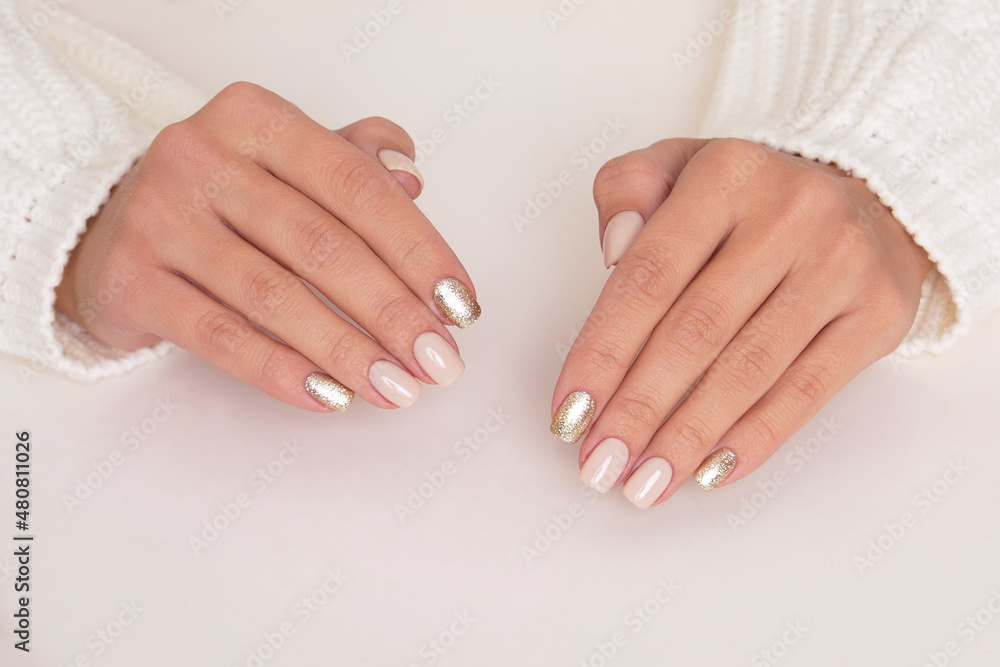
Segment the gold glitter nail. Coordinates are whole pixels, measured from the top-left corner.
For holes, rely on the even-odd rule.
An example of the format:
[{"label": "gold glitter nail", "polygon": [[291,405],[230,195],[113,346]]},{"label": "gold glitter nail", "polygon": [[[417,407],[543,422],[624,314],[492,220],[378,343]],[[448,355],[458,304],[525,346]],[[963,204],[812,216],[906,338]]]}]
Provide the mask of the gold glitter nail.
[{"label": "gold glitter nail", "polygon": [[305,386],[310,395],[325,405],[339,412],[344,412],[350,405],[354,397],[353,391],[327,375],[319,373],[313,373],[307,378]]},{"label": "gold glitter nail", "polygon": [[434,300],[448,319],[460,328],[467,328],[477,321],[481,314],[481,308],[473,295],[461,282],[453,278],[446,278],[437,283],[434,290]]},{"label": "gold glitter nail", "polygon": [[594,415],[596,406],[592,397],[584,391],[578,391],[571,394],[564,400],[550,426],[550,431],[559,438],[568,443],[575,443],[587,429]]},{"label": "gold glitter nail", "polygon": [[736,456],[734,452],[726,447],[715,452],[705,460],[694,474],[694,479],[704,490],[709,491],[715,488],[725,480],[735,468],[736,462]]}]

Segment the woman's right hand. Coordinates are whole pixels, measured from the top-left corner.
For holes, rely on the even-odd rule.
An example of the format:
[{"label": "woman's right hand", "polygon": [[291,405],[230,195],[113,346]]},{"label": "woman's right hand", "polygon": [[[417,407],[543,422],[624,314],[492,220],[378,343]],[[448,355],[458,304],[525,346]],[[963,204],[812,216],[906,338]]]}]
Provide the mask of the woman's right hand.
[{"label": "woman's right hand", "polygon": [[[383,409],[411,405],[424,383],[451,384],[465,368],[445,324],[471,325],[480,313],[468,274],[448,245],[412,201],[422,188],[411,139],[401,128],[383,119],[366,119],[335,132],[322,127],[281,97],[249,83],[229,85],[193,116],[164,129],[113,192],[72,253],[57,292],[56,306],[105,344],[130,351],[167,339],[286,403],[314,411],[345,410],[354,394]],[[356,326],[325,304],[306,284],[311,285],[352,320]]]}]

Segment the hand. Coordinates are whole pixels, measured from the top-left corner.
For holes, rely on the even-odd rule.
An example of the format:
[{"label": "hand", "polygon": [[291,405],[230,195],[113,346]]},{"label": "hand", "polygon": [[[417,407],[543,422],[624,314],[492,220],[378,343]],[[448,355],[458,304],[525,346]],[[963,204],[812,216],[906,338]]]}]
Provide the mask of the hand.
[{"label": "hand", "polygon": [[[403,129],[383,119],[367,119],[333,133],[281,98],[250,83],[229,85],[191,118],[165,128],[117,187],[70,256],[55,304],[103,343],[130,351],[166,339],[204,358],[225,371],[283,401],[311,411],[346,410],[355,392],[374,405],[387,408],[411,405],[423,383],[449,384],[465,369],[445,324],[470,325],[479,314],[469,277],[451,249],[413,203],[423,184],[413,163],[414,145]],[[305,283],[313,287],[360,326],[360,330],[329,308]]]},{"label": "hand", "polygon": [[930,260],[863,182],[834,168],[740,140],[666,140],[609,162],[598,174],[594,188],[607,264],[617,264],[564,365],[553,396],[553,433],[573,443],[592,425],[579,453],[583,480],[602,492],[623,481],[625,495],[642,509],[670,498],[692,473],[705,490],[740,479],[758,467],[857,373],[896,348],[913,323]]}]

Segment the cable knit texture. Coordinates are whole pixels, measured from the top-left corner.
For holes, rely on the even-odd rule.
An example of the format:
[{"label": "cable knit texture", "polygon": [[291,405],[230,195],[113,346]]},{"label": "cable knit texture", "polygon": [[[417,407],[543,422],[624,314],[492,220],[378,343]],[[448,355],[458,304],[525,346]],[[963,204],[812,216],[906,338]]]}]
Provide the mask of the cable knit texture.
[{"label": "cable knit texture", "polygon": [[1000,9],[994,0],[741,0],[737,6],[720,78],[703,131],[705,136],[736,136],[839,167],[864,180],[937,264],[926,280],[916,322],[897,353],[909,356],[923,351],[940,352],[1000,306]]},{"label": "cable knit texture", "polygon": [[122,373],[167,351],[168,343],[131,353],[109,348],[95,341],[80,327],[54,310],[54,289],[60,282],[65,263],[90,217],[100,209],[110,191],[144,151],[159,128],[192,114],[205,99],[127,44],[71,16],[58,2],[39,4],[25,1],[0,0],[0,323],[0,351],[23,356],[22,375],[44,365],[84,381]]}]

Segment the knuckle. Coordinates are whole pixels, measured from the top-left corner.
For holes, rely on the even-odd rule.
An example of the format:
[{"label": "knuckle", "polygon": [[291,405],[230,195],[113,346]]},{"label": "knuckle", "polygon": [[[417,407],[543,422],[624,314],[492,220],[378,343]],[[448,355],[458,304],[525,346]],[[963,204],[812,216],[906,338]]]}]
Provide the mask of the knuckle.
[{"label": "knuckle", "polygon": [[436,265],[434,248],[430,238],[422,234],[398,234],[398,247],[395,253],[399,258],[399,266],[409,266],[432,267]]},{"label": "knuckle", "polygon": [[375,313],[373,321],[373,330],[379,334],[386,334],[392,332],[406,332],[423,330],[428,326],[423,319],[419,317],[412,301],[404,296],[393,296],[384,300],[375,307]]},{"label": "knuckle", "polygon": [[282,345],[275,343],[267,346],[258,357],[254,366],[253,376],[258,387],[280,387],[286,384],[285,380],[288,374],[288,370],[292,363],[292,352]]},{"label": "knuckle", "polygon": [[832,176],[812,169],[798,169],[787,181],[789,195],[784,218],[790,220],[825,221],[832,217],[844,218],[847,211],[846,202],[842,188]]},{"label": "knuckle", "polygon": [[789,374],[785,386],[787,394],[795,405],[807,407],[815,405],[823,401],[827,394],[826,383],[824,379],[825,372],[816,369],[804,366],[796,369]]},{"label": "knuckle", "polygon": [[660,425],[665,415],[663,410],[659,407],[650,395],[634,393],[616,398],[617,409],[625,423],[632,429],[639,432],[646,432]]},{"label": "knuckle", "polygon": [[728,190],[737,190],[749,183],[753,177],[767,161],[769,154],[769,149],[757,143],[741,139],[730,138],[711,141],[705,150],[711,161],[719,183],[725,184]]},{"label": "knuckle", "polygon": [[623,278],[617,285],[623,299],[632,304],[635,309],[642,311],[662,304],[671,287],[677,283],[677,277],[673,264],[662,249],[655,245],[645,245],[638,248],[633,248],[618,266]]},{"label": "knuckle", "polygon": [[782,432],[778,425],[774,422],[774,417],[764,414],[758,414],[745,419],[744,426],[748,429],[750,437],[743,441],[741,447],[744,451],[744,456],[751,459],[764,457],[766,451],[771,450],[779,444]]},{"label": "knuckle", "polygon": [[252,336],[253,330],[249,324],[234,314],[227,312],[212,310],[199,317],[195,324],[194,332],[201,348],[213,353],[224,352],[235,355],[243,349]]},{"label": "knuckle", "polygon": [[250,307],[254,314],[253,320],[261,323],[283,312],[285,306],[300,283],[289,273],[283,269],[275,267],[253,272],[246,280],[245,293]]},{"label": "knuckle", "polygon": [[325,367],[343,375],[342,370],[353,370],[358,363],[365,361],[359,358],[359,352],[357,338],[347,326],[336,330],[329,330],[319,335],[319,349],[323,351],[326,362]]},{"label": "knuckle", "polygon": [[382,167],[365,156],[363,159],[347,158],[331,169],[331,173],[335,200],[341,203],[350,210],[363,210],[375,215],[384,210],[392,192],[392,183],[396,182]]},{"label": "knuckle", "polygon": [[630,193],[634,191],[644,198],[652,198],[655,194],[658,200],[665,199],[669,192],[669,184],[663,171],[650,159],[638,151],[611,159],[601,167],[594,180],[594,198],[598,205],[603,201],[612,197]]},{"label": "knuckle", "polygon": [[166,126],[156,135],[143,159],[147,164],[192,170],[200,170],[215,165],[218,160],[217,153],[209,140],[195,124],[189,121],[181,121]]},{"label": "knuckle", "polygon": [[690,416],[673,426],[670,443],[673,447],[677,447],[685,457],[693,459],[704,456],[715,443],[711,436],[712,430],[701,418]]},{"label": "knuckle", "polygon": [[671,341],[674,347],[682,350],[692,357],[700,357],[714,354],[724,343],[724,332],[723,325],[726,309],[719,299],[698,296],[693,298],[680,309],[670,333]]},{"label": "knuckle", "polygon": [[327,216],[319,215],[300,225],[297,234],[296,246],[298,250],[303,277],[306,277],[327,266],[339,265],[346,262],[351,256],[355,249],[351,240],[342,232],[333,226]]},{"label": "knuckle", "polygon": [[754,142],[748,140],[737,138],[722,138],[710,142],[709,148],[713,155],[715,155],[717,160],[724,163],[738,163],[757,154],[761,150],[767,150],[762,146]]},{"label": "knuckle", "polygon": [[771,349],[771,341],[758,339],[743,342],[738,345],[730,356],[727,366],[727,373],[730,381],[743,391],[756,391],[774,366],[774,357]]},{"label": "knuckle", "polygon": [[622,353],[618,346],[602,338],[596,337],[588,342],[580,357],[581,367],[586,368],[587,372],[604,379],[619,377],[628,365],[627,361],[623,358]]},{"label": "knuckle", "polygon": [[837,267],[842,272],[846,273],[855,280],[864,278],[873,262],[877,261],[875,245],[871,234],[865,228],[849,222],[840,226],[832,246],[829,259],[832,267]]},{"label": "knuckle", "polygon": [[213,106],[216,104],[228,107],[234,107],[243,108],[269,104],[276,98],[275,94],[259,85],[245,81],[237,81],[226,86],[208,103]]}]

